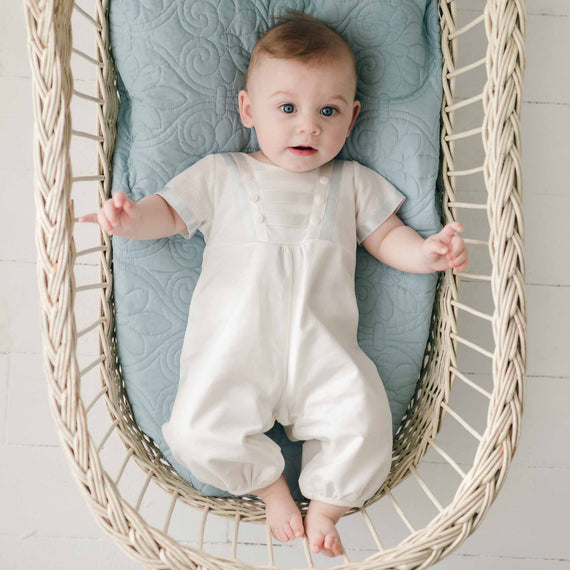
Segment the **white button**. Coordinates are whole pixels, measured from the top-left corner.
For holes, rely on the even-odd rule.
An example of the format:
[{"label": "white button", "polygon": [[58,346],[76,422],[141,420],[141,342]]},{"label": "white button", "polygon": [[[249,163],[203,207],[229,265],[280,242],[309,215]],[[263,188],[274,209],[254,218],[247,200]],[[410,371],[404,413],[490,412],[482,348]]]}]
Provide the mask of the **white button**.
[{"label": "white button", "polygon": [[265,221],[265,216],[262,214],[258,214],[256,217],[257,221],[261,223]]},{"label": "white button", "polygon": [[320,178],[319,180],[321,184],[326,184],[328,181],[329,180],[328,177],[323,177],[325,176],[321,177]]},{"label": "white button", "polygon": [[314,225],[318,224],[320,221],[320,217],[318,216],[312,216],[311,219],[311,223]]},{"label": "white button", "polygon": [[259,194],[255,193],[252,193],[249,195],[250,201],[255,202],[259,201],[260,197]]},{"label": "white button", "polygon": [[316,195],[315,198],[315,202],[318,206],[319,205],[323,203],[323,197],[320,195]]}]

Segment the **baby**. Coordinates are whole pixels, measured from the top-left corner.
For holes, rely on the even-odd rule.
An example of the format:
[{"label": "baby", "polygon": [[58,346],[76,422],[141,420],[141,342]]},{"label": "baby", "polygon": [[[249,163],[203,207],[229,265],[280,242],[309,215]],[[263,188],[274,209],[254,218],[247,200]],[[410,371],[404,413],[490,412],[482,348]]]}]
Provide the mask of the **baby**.
[{"label": "baby", "polygon": [[[401,271],[417,273],[466,269],[468,258],[459,223],[448,224],[440,233],[424,239],[395,215],[404,198],[385,178],[355,162],[334,160],[351,131],[362,106],[355,99],[357,81],[354,56],[344,39],[317,19],[293,12],[268,31],[254,47],[244,89],[239,94],[239,111],[244,127],[255,128],[260,150],[251,154],[234,153],[209,155],[175,177],[161,192],[134,203],[119,191],[97,213],[84,216],[79,221],[98,222],[106,232],[132,239],[156,239],[179,233],[189,238],[199,229],[206,240],[202,270],[192,298],[181,359],[181,380],[170,420],[162,429],[173,455],[201,480],[236,495],[254,494],[264,500],[268,524],[275,539],[285,541],[306,535],[313,551],[337,557],[343,550],[335,524],[350,507],[359,507],[379,489],[391,466],[392,434],[390,409],[377,369],[357,344],[358,313],[354,285],[357,241],[378,260]],[[299,486],[310,505],[304,522],[283,475],[284,462],[279,446],[264,434],[279,420],[291,440],[304,441]]]}]

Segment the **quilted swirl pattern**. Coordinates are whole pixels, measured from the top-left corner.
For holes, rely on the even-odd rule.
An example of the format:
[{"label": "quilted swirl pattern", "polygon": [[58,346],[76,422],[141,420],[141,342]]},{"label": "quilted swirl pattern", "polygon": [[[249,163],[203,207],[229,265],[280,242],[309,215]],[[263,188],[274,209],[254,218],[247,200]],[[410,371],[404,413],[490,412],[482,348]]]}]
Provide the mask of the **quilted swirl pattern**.
[{"label": "quilted swirl pattern", "polygon": [[[398,215],[425,237],[440,229],[435,193],[439,154],[439,113],[441,102],[441,60],[436,0],[207,0],[112,0],[110,18],[113,53],[118,68],[121,102],[114,165],[113,191],[121,189],[137,200],[160,189],[172,178],[208,153],[257,150],[255,135],[240,124],[237,101],[253,45],[285,7],[298,9],[319,17],[347,38],[355,51],[359,80],[357,96],[364,106],[352,134],[339,157],[356,160],[381,173],[408,197]],[[200,271],[204,241],[199,233],[188,241],[178,236],[156,241],[132,241],[114,237],[114,272],[119,354],[130,400],[139,425],[153,439],[183,477],[208,496],[224,494],[199,482],[173,459],[162,437],[161,426],[170,414],[178,382],[178,364],[191,296]],[[359,344],[375,363],[385,384],[396,430],[416,385],[428,333],[436,282],[436,275],[409,275],[384,266],[359,247],[355,285],[360,313]],[[269,434],[282,445],[290,487],[298,494],[296,479],[300,464],[300,445],[289,442],[277,424]]]}]

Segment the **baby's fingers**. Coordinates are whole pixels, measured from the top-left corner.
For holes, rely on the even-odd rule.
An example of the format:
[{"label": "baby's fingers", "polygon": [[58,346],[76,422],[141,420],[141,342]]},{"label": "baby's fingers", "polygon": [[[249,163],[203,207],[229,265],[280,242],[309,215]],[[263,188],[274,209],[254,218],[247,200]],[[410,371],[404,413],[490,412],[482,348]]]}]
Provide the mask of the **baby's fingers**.
[{"label": "baby's fingers", "polygon": [[123,209],[125,214],[130,218],[132,218],[136,216],[136,203],[133,201],[127,198],[127,199],[124,203]]},{"label": "baby's fingers", "polygon": [[458,235],[454,235],[451,240],[449,253],[451,257],[456,257],[462,252],[466,251],[464,239]]},{"label": "baby's fingers", "polygon": [[123,210],[122,205],[116,205],[115,198],[111,198],[105,202],[101,210],[100,210],[104,215],[108,222],[114,226],[120,222],[120,217]]},{"label": "baby's fingers", "polygon": [[460,273],[466,270],[469,265],[469,261],[465,261],[465,262],[458,266],[453,268],[453,272],[456,273]]},{"label": "baby's fingers", "polygon": [[458,222],[453,222],[446,225],[441,231],[438,235],[442,242],[449,244],[457,232],[462,232],[463,228],[462,224]]},{"label": "baby's fingers", "polygon": [[97,221],[103,230],[104,229],[109,235],[113,235],[114,229],[115,224],[107,218],[103,209],[100,209],[97,215]]},{"label": "baby's fingers", "polygon": [[111,199],[113,203],[117,209],[123,209],[130,201],[126,194],[121,191],[119,191],[115,193]]},{"label": "baby's fingers", "polygon": [[458,273],[466,269],[469,264],[468,257],[468,253],[466,249],[465,249],[456,257],[451,258],[449,262],[455,273]]},{"label": "baby's fingers", "polygon": [[113,205],[115,206],[118,217],[122,219],[123,222],[126,221],[125,218],[135,218],[136,203],[130,199],[128,197],[125,193],[119,191],[113,196],[112,201]]},{"label": "baby's fingers", "polygon": [[448,248],[441,240],[439,236],[432,236],[425,241],[427,245],[429,254],[439,255],[443,255],[448,253]]},{"label": "baby's fingers", "polygon": [[77,221],[87,223],[98,223],[97,214],[98,213],[91,213],[77,218]]}]

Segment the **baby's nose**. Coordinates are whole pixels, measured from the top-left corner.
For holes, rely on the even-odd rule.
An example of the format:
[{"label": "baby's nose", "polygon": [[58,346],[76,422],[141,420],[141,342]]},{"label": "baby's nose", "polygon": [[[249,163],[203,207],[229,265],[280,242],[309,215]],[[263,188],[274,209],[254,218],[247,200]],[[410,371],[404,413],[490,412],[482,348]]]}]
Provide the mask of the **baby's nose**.
[{"label": "baby's nose", "polygon": [[309,133],[317,135],[320,134],[320,126],[316,118],[312,116],[301,116],[299,124],[299,132]]}]

